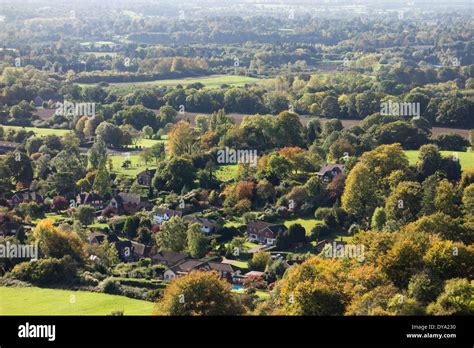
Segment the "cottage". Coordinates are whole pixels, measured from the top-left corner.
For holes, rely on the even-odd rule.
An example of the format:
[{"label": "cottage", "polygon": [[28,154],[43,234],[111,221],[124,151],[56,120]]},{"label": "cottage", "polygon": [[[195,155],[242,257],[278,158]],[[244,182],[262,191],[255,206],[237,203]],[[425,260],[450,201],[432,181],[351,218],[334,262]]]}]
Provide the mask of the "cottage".
[{"label": "cottage", "polygon": [[94,207],[97,211],[103,208],[104,202],[103,198],[99,195],[95,193],[82,193],[77,195],[76,200],[78,206],[81,205],[86,205]]},{"label": "cottage", "polygon": [[135,213],[141,209],[144,205],[142,198],[138,195],[130,193],[121,192],[111,199],[109,206],[111,207],[115,214],[128,214],[130,215]]},{"label": "cottage", "polygon": [[171,267],[181,262],[182,262],[188,258],[186,255],[180,253],[169,251],[161,251],[150,257],[152,258],[152,262],[156,264],[163,264],[167,266],[167,267]]},{"label": "cottage", "polygon": [[286,229],[285,225],[279,224],[273,224],[261,221],[256,221],[248,224],[247,229],[248,234],[251,239],[263,244],[270,245],[275,245],[277,237],[279,233],[283,233]]},{"label": "cottage", "polygon": [[6,154],[6,153],[14,151],[19,145],[22,145],[19,143],[3,141],[0,141],[0,154]]},{"label": "cottage", "polygon": [[333,178],[342,173],[344,169],[344,165],[340,164],[325,164],[320,170],[317,175],[326,183],[330,182]]},{"label": "cottage", "polygon": [[152,170],[146,169],[138,174],[137,176],[137,180],[138,184],[150,187],[152,183],[152,180],[156,173],[156,169],[150,169]]},{"label": "cottage", "polygon": [[132,254],[135,259],[140,259],[149,257],[151,253],[151,246],[149,246],[133,241],[131,242],[132,246]]},{"label": "cottage", "polygon": [[180,276],[185,275],[193,271],[216,271],[221,277],[230,281],[232,280],[232,277],[235,271],[232,265],[218,262],[207,261],[201,260],[188,259],[170,268],[164,272],[164,280],[170,280]]},{"label": "cottage", "polygon": [[96,232],[93,232],[88,238],[88,242],[93,245],[98,245],[102,243],[105,239],[106,236],[104,234]]},{"label": "cottage", "polygon": [[12,220],[12,218],[8,215],[3,213],[1,214],[0,215],[0,236],[4,236],[4,237],[12,235],[14,235],[20,230],[21,226],[18,222]]},{"label": "cottage", "polygon": [[198,224],[200,227],[202,232],[207,234],[215,232],[217,228],[217,223],[214,221],[209,219],[197,217],[195,217],[189,216],[191,217],[186,217],[184,218],[185,222],[189,224],[189,225],[194,224]]},{"label": "cottage", "polygon": [[17,207],[22,203],[29,203],[34,202],[38,204],[43,204],[44,200],[44,197],[40,194],[35,191],[25,190],[18,192],[14,194],[11,200],[11,204],[15,207]]},{"label": "cottage", "polygon": [[161,224],[162,222],[169,221],[172,217],[177,216],[182,217],[182,211],[179,211],[170,209],[162,208],[157,208],[153,213],[153,218],[156,223]]}]

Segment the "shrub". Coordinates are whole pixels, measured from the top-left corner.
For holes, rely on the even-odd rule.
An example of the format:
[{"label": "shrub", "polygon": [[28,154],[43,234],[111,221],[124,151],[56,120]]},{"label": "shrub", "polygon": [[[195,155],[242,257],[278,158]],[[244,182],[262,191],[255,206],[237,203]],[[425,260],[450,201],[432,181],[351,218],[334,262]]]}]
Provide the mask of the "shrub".
[{"label": "shrub", "polygon": [[60,283],[62,284],[76,282],[77,274],[77,266],[75,261],[69,256],[64,256],[62,259],[48,258],[22,263],[14,267],[11,274],[14,278],[37,285],[45,286]]},{"label": "shrub", "polygon": [[100,283],[100,291],[104,293],[111,294],[119,294],[121,293],[120,284],[117,280],[110,278],[108,278],[104,280],[104,281]]}]

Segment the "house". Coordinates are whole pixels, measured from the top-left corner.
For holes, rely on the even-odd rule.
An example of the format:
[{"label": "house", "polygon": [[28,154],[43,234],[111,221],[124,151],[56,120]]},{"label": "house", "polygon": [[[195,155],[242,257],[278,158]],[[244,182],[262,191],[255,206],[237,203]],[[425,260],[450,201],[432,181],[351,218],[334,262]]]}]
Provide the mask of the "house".
[{"label": "house", "polygon": [[35,191],[25,190],[15,193],[11,199],[11,203],[14,207],[18,207],[21,203],[29,203],[34,202],[38,204],[43,204],[44,200],[44,197],[40,194]]},{"label": "house", "polygon": [[94,207],[97,211],[103,208],[103,204],[104,202],[103,198],[99,195],[95,193],[82,193],[77,195],[76,200],[77,205],[86,205]]},{"label": "house", "polygon": [[182,217],[182,211],[180,211],[164,208],[157,208],[153,213],[153,218],[156,223],[160,224],[163,222],[170,220],[172,217],[177,216]]},{"label": "house", "polygon": [[247,231],[251,239],[263,244],[270,245],[275,245],[277,237],[279,233],[283,233],[286,229],[285,225],[279,224],[273,224],[261,221],[256,221],[248,224],[247,227]]},{"label": "house", "polygon": [[152,247],[133,241],[131,241],[132,249],[132,254],[135,259],[139,259],[146,258],[150,256]]},{"label": "house", "polygon": [[14,151],[19,145],[22,145],[19,143],[3,141],[0,141],[0,154],[6,154],[6,153]]},{"label": "house", "polygon": [[138,184],[150,187],[152,183],[152,180],[156,172],[156,169],[150,169],[152,170],[146,169],[138,174],[137,176],[137,180]]},{"label": "house", "polygon": [[142,198],[138,195],[131,193],[120,192],[120,193],[113,197],[110,202],[109,205],[113,210],[115,214],[126,214],[130,215],[135,213],[141,209],[144,205]]},{"label": "house", "polygon": [[219,262],[206,261],[202,260],[188,259],[181,262],[170,268],[164,272],[164,280],[170,280],[180,276],[185,275],[193,271],[215,271],[223,278],[231,281],[235,270],[232,265]]},{"label": "house", "polygon": [[206,234],[215,232],[217,228],[217,223],[214,221],[209,219],[197,217],[190,216],[184,218],[185,222],[189,224],[190,225],[194,224],[198,224],[201,228],[201,231]]},{"label": "house", "polygon": [[3,213],[1,214],[0,215],[0,236],[4,236],[4,237],[12,235],[14,235],[20,230],[21,226],[21,224],[17,222],[12,220],[12,218],[8,215],[4,213]]},{"label": "house", "polygon": [[342,173],[344,169],[344,165],[340,164],[325,164],[320,170],[317,175],[321,178],[322,181],[326,183],[330,182],[333,178]]},{"label": "house", "polygon": [[168,251],[161,251],[150,257],[152,258],[152,262],[156,264],[163,264],[169,267],[171,267],[183,261],[188,258],[187,256],[176,252]]},{"label": "house", "polygon": [[88,238],[88,242],[93,245],[98,245],[102,243],[105,239],[106,236],[104,234],[96,232],[93,232]]}]

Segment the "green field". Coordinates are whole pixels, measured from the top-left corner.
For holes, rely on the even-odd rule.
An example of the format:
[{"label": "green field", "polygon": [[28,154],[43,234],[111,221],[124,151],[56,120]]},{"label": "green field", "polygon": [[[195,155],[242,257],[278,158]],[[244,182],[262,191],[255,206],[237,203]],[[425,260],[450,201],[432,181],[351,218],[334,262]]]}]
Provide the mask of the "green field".
[{"label": "green field", "polygon": [[301,225],[305,228],[307,236],[308,235],[310,235],[311,231],[316,225],[321,223],[321,221],[313,218],[298,218],[291,220],[287,220],[283,222],[288,229],[291,225],[295,224],[299,224]]},{"label": "green field", "polygon": [[[441,151],[441,154],[445,157],[451,157],[458,156],[461,166],[463,170],[474,167],[474,151],[470,150],[466,152],[445,151]],[[405,153],[409,160],[410,164],[416,164],[419,154],[419,150],[406,150]]]},{"label": "green field", "polygon": [[11,126],[1,125],[1,126],[4,130],[6,132],[10,129],[19,130],[21,129],[27,131],[31,131],[35,132],[38,136],[43,136],[52,135],[63,136],[71,131],[69,130],[61,129],[43,128],[31,127],[27,127]]},{"label": "green field", "polygon": [[238,166],[237,164],[233,164],[231,165],[227,165],[219,166],[217,169],[216,173],[216,177],[220,180],[225,182],[230,180],[235,179],[238,172]]},{"label": "green field", "polygon": [[147,166],[139,154],[130,154],[129,158],[131,162],[131,166],[128,168],[122,168],[121,165],[127,158],[125,154],[115,154],[108,157],[112,159],[113,171],[117,173],[124,174],[128,176],[135,176],[142,171],[148,168],[149,169],[156,168],[155,161],[149,162]]},{"label": "green field", "polygon": [[21,288],[15,287],[0,287],[0,315],[108,315],[115,311],[123,311],[125,315],[151,315],[154,304],[151,302],[132,299],[125,297],[92,292],[49,289],[30,287]]},{"label": "green field", "polygon": [[[238,87],[257,82],[260,79],[251,77],[236,75],[214,75],[212,76],[206,76],[189,78],[175,79],[168,79],[151,81],[137,82],[114,83],[110,83],[108,89],[117,94],[125,94],[130,93],[137,89],[141,89],[153,87],[173,87],[179,85],[187,86],[187,85],[200,82],[205,85],[205,88],[218,88],[222,85],[225,84]],[[79,84],[79,86],[84,87],[90,86],[94,84]]]}]

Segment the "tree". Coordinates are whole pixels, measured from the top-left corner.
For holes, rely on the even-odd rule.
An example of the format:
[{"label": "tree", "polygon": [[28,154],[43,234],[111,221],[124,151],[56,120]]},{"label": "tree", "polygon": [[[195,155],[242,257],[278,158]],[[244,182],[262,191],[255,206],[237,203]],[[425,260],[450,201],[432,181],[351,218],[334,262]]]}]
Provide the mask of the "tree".
[{"label": "tree", "polygon": [[148,125],[147,125],[143,127],[142,131],[143,135],[149,139],[151,139],[154,133],[154,131],[152,127]]},{"label": "tree", "polygon": [[427,311],[429,315],[470,315],[474,314],[474,308],[472,305],[472,299],[474,295],[474,284],[467,279],[463,278],[454,278],[446,281],[443,292],[439,296],[436,301],[428,306]]},{"label": "tree", "polygon": [[281,147],[288,146],[303,146],[303,138],[304,130],[302,125],[297,114],[291,113],[287,111],[283,111],[276,117],[275,124],[275,138],[277,146]]},{"label": "tree", "polygon": [[474,216],[474,184],[471,184],[465,188],[463,192],[462,202],[464,211],[467,216]]},{"label": "tree", "polygon": [[140,220],[137,216],[128,216],[125,220],[123,228],[123,232],[125,236],[129,239],[133,239],[137,237],[137,231],[139,226]]},{"label": "tree", "polygon": [[102,162],[106,161],[107,155],[107,148],[105,143],[101,137],[97,137],[88,153],[88,158],[89,164],[92,169],[97,169]]},{"label": "tree", "polygon": [[81,224],[81,225],[86,226],[92,224],[95,218],[95,210],[92,206],[86,205],[80,205],[76,210],[74,214],[75,216]]},{"label": "tree", "polygon": [[341,199],[343,209],[357,217],[361,221],[365,220],[368,224],[368,220],[373,214],[373,212],[377,206],[378,201],[378,197],[376,192],[376,188],[374,184],[375,181],[373,173],[368,167],[362,163],[358,163],[350,172],[347,178],[344,192]]},{"label": "tree", "polygon": [[65,210],[69,208],[69,203],[65,197],[61,196],[58,195],[53,198],[51,205],[52,209],[57,211],[61,211]]},{"label": "tree", "polygon": [[441,154],[436,146],[431,144],[429,145],[423,145],[419,151],[418,160],[416,164],[418,172],[422,178],[426,178],[432,175],[437,171],[441,169],[442,163],[442,158]]},{"label": "tree", "polygon": [[94,179],[93,188],[98,194],[104,196],[111,193],[111,187],[112,183],[111,182],[109,173],[106,167],[105,161],[103,161],[99,166],[99,168],[96,175]]},{"label": "tree", "polygon": [[215,272],[202,272],[196,271],[175,279],[171,283],[164,291],[163,295],[157,302],[154,312],[155,315],[194,316],[238,315],[243,314],[243,309],[233,296],[231,290],[230,284],[224,280]]},{"label": "tree", "polygon": [[270,263],[272,259],[270,253],[263,251],[258,251],[253,254],[253,255],[252,259],[248,262],[249,269],[263,272]]},{"label": "tree", "polygon": [[159,115],[160,126],[164,126],[169,123],[173,123],[174,122],[177,115],[177,111],[171,106],[169,105],[165,105],[160,108]]},{"label": "tree", "polygon": [[425,304],[431,302],[436,298],[439,293],[438,286],[437,282],[425,272],[419,273],[412,276],[408,285],[408,295],[413,298],[420,302]]},{"label": "tree", "polygon": [[382,270],[397,287],[406,288],[411,276],[420,271],[423,264],[421,247],[411,241],[402,239],[396,242],[388,252],[381,259]]},{"label": "tree", "polygon": [[189,189],[193,187],[196,176],[196,169],[190,160],[180,157],[173,157],[158,169],[153,181],[153,186],[158,190],[171,190],[178,193],[185,187]]},{"label": "tree", "polygon": [[173,216],[169,221],[163,222],[160,232],[156,234],[156,241],[158,246],[161,250],[178,252],[182,252],[186,248],[187,242],[187,232],[186,227],[182,219],[177,216]]},{"label": "tree", "polygon": [[208,248],[209,242],[208,238],[204,234],[201,230],[200,224],[195,223],[190,226],[187,231],[187,250],[192,258],[199,258],[203,257],[206,253]]},{"label": "tree", "polygon": [[387,219],[395,221],[398,223],[404,224],[416,220],[417,215],[421,209],[421,202],[422,194],[421,185],[416,182],[405,181],[400,183],[390,195],[387,199],[385,209],[387,215]]},{"label": "tree", "polygon": [[83,243],[77,235],[76,233],[63,231],[54,226],[52,220],[47,219],[39,222],[33,232],[33,237],[35,242],[38,243],[39,249],[45,256],[59,259],[65,256],[69,256],[78,261],[83,261],[85,256],[83,249]]},{"label": "tree", "polygon": [[165,147],[164,143],[159,142],[161,143],[156,143],[152,145],[149,149],[151,155],[155,160],[155,161],[157,165],[159,161],[165,158]]},{"label": "tree", "polygon": [[382,230],[386,222],[387,218],[384,208],[378,206],[375,210],[371,220],[371,228],[378,231]]},{"label": "tree", "polygon": [[119,127],[111,123],[103,121],[105,122],[100,123],[95,130],[95,135],[103,141],[108,146],[118,148],[122,146],[123,142],[122,136],[122,132]]},{"label": "tree", "polygon": [[276,301],[281,313],[287,315],[342,315],[345,310],[345,305],[347,298],[341,286],[342,282],[337,278],[342,277],[342,266],[339,260],[329,259],[324,259],[317,257],[313,257],[302,264],[290,268],[285,274],[279,285],[279,290]]},{"label": "tree", "polygon": [[188,154],[192,154],[197,143],[198,142],[197,133],[191,126],[188,122],[184,121],[180,121],[174,125],[168,135],[168,140],[167,144],[170,154],[178,156]]},{"label": "tree", "polygon": [[436,189],[436,192],[434,200],[434,204],[436,211],[442,212],[448,215],[455,217],[459,216],[460,212],[460,206],[461,200],[459,196],[457,191],[447,179],[440,181]]},{"label": "tree", "polygon": [[427,267],[436,275],[441,279],[446,279],[464,276],[466,274],[472,274],[474,271],[474,249],[473,245],[467,246],[461,243],[447,240],[445,241],[435,241],[428,249],[425,254],[423,259]]},{"label": "tree", "polygon": [[329,95],[324,98],[321,104],[320,113],[322,117],[327,118],[338,118],[339,116],[339,106],[337,98],[333,96]]}]

